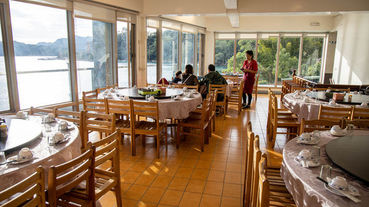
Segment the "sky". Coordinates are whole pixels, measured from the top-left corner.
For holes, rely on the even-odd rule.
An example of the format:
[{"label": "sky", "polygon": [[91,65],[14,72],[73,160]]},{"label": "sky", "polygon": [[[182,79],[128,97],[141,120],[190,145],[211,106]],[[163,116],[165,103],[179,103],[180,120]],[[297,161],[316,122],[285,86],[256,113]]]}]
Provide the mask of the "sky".
[{"label": "sky", "polygon": [[[66,10],[59,9],[42,6],[14,1],[10,1],[11,23],[12,23],[13,39],[15,41],[21,42],[29,44],[35,44],[39,42],[53,42],[60,38],[67,38],[67,25]],[[75,18],[76,35],[81,36],[91,36],[92,32],[92,21],[88,20],[81,19]]]}]

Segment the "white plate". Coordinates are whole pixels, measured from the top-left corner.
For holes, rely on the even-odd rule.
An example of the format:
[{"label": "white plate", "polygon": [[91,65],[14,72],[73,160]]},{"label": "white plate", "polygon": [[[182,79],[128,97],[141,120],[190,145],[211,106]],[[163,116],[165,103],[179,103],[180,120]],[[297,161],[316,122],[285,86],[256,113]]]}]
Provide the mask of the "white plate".
[{"label": "white plate", "polygon": [[65,135],[64,139],[59,141],[60,142],[52,143],[48,143],[51,145],[56,145],[61,144],[66,142],[70,139],[70,135]]},{"label": "white plate", "polygon": [[298,144],[314,145],[318,144],[320,142],[320,138],[318,137],[314,137],[316,138],[313,138],[309,141],[298,140],[300,139],[298,137],[296,141]]},{"label": "white plate", "polygon": [[[349,184],[348,185],[348,190],[347,188],[346,192],[352,195],[358,197],[356,196],[360,196],[360,193],[358,189],[353,186]],[[326,184],[324,185],[326,189],[332,193],[340,196],[345,196],[342,194],[334,188]]]},{"label": "white plate", "polygon": [[14,156],[7,159],[8,164],[15,165],[22,164],[28,162],[29,162],[35,159],[35,157],[34,157],[27,159],[18,160],[17,157],[18,156]]},{"label": "white plate", "polygon": [[[309,160],[305,161],[301,160],[297,157],[296,156],[294,160],[300,164],[301,164],[301,166],[306,168],[319,167],[321,165],[320,162],[312,160]],[[306,165],[303,164],[304,161]]]}]

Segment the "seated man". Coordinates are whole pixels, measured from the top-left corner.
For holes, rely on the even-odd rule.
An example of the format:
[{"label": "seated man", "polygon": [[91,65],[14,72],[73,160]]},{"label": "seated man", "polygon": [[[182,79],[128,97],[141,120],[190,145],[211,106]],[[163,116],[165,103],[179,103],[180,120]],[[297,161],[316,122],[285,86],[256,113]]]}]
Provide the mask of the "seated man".
[{"label": "seated man", "polygon": [[182,72],[181,71],[177,71],[175,74],[175,77],[172,81],[172,83],[177,84],[177,83],[182,81],[181,76],[182,76]]},{"label": "seated man", "polygon": [[[208,74],[205,75],[203,79],[200,83],[200,85],[206,85],[206,90],[207,88],[206,94],[202,93],[202,95],[206,97],[207,93],[209,90],[209,84],[215,84],[220,85],[227,84],[227,82],[225,78],[215,70],[215,66],[212,64],[211,63],[208,67]],[[218,98],[217,96],[217,101],[222,101],[225,95],[219,94]]]}]

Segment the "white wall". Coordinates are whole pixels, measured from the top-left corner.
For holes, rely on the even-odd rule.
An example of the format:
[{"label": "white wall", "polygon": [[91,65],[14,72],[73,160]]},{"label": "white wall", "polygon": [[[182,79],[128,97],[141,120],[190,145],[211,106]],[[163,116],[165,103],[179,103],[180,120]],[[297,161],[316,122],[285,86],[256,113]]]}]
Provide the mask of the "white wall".
[{"label": "white wall", "polygon": [[333,74],[334,82],[341,84],[369,84],[369,16],[369,12],[365,13],[355,14],[354,13],[341,15],[335,18],[335,27],[337,31],[337,40]]},{"label": "white wall", "polygon": [[99,2],[107,4],[114,6],[121,7],[123,8],[132,10],[142,12],[143,8],[143,0],[96,0],[94,1]]}]

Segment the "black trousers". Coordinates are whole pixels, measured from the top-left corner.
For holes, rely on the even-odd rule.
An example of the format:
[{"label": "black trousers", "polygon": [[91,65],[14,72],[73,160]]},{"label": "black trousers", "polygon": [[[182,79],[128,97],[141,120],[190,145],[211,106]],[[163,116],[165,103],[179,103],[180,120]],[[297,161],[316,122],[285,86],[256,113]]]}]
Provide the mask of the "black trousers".
[{"label": "black trousers", "polygon": [[248,94],[247,95],[248,99],[248,103],[246,103],[246,93],[243,93],[242,97],[243,99],[243,103],[246,105],[250,105],[252,100],[252,93]]}]

